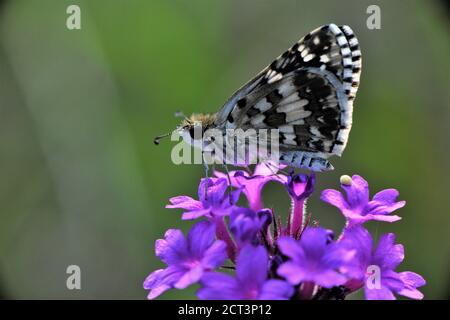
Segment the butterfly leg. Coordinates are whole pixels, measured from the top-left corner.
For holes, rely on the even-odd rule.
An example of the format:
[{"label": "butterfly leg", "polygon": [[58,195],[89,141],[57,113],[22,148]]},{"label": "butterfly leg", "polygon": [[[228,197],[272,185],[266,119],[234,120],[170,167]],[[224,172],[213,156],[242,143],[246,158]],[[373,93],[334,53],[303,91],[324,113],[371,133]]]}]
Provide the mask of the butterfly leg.
[{"label": "butterfly leg", "polygon": [[227,175],[228,185],[228,189],[229,201],[231,205],[232,203],[232,195],[231,197],[232,186],[231,179],[227,164],[225,163],[224,162],[223,166]]},{"label": "butterfly leg", "polygon": [[206,200],[208,199],[208,195],[209,179],[209,167],[204,158],[203,164],[205,172],[206,185],[205,186],[205,198]]},{"label": "butterfly leg", "polygon": [[290,171],[287,171],[283,169],[281,169],[272,163],[273,162],[268,161],[270,162],[265,162],[266,166],[270,166],[274,169],[271,171],[275,170],[276,173],[282,173],[289,176],[290,175],[292,175],[294,170],[293,171],[292,167]]},{"label": "butterfly leg", "polygon": [[264,165],[271,171],[273,176],[278,176],[276,177],[280,178],[279,174],[282,173],[286,174],[284,175],[289,175],[291,174],[283,170],[278,168],[270,162],[263,162]]}]

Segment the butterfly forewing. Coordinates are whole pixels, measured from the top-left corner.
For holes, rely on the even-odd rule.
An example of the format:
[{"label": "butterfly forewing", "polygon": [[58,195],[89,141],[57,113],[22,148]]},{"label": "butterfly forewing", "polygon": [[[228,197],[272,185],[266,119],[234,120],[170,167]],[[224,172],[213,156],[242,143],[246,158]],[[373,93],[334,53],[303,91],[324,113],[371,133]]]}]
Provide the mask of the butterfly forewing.
[{"label": "butterfly forewing", "polygon": [[287,164],[319,170],[328,165],[325,159],[332,155],[341,155],[346,145],[352,122],[353,100],[358,89],[361,66],[361,54],[358,42],[352,30],[347,26],[338,27],[334,24],[329,24],[313,31],[296,43],[233,95],[219,112],[216,123],[219,128],[231,128],[279,129],[281,157]]}]

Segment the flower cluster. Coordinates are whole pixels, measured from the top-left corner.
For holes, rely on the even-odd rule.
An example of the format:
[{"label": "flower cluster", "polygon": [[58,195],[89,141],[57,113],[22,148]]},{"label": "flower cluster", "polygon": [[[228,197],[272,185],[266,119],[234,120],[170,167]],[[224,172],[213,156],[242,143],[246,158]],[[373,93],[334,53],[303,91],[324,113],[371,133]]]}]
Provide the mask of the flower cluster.
[{"label": "flower cluster", "polygon": [[[324,190],[319,198],[339,209],[346,219],[346,225],[337,240],[332,231],[312,222],[306,208],[306,200],[314,192],[315,175],[293,174],[286,175],[271,168],[272,164],[261,164],[256,167],[253,174],[240,170],[224,174],[216,171],[215,177],[202,179],[198,191],[198,200],[185,196],[174,197],[166,207],[183,209],[182,219],[200,219],[191,229],[185,237],[181,231],[172,229],[167,231],[164,238],[156,241],[156,254],[167,266],[151,273],[144,282],[144,288],[149,290],[148,298],[153,299],[170,288],[183,289],[194,283],[201,284],[196,296],[201,299],[239,299],[254,300],[313,299],[320,300],[341,299],[358,290],[363,289],[366,299],[396,299],[394,294],[422,300],[423,294],[416,289],[425,284],[425,279],[412,271],[399,272],[395,271],[404,258],[403,245],[395,243],[395,235],[391,233],[382,235],[376,246],[371,235],[363,224],[370,220],[393,222],[401,218],[391,213],[405,205],[405,201],[397,201],[398,193],[396,189],[388,189],[378,192],[370,200],[368,183],[358,175],[341,177],[341,187],[345,193],[330,189]],[[285,187],[292,201],[292,207],[285,225],[281,224],[281,218],[270,209],[264,207],[261,191],[269,181],[275,181]],[[245,207],[238,205],[238,200],[243,193],[249,205]]]}]

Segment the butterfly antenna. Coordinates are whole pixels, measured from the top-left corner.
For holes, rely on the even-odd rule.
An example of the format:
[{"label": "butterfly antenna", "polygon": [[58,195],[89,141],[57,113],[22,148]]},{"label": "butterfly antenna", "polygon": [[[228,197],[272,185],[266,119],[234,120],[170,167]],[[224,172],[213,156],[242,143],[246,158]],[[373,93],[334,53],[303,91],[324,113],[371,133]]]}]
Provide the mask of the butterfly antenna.
[{"label": "butterfly antenna", "polygon": [[182,118],[187,118],[183,112],[181,111],[176,111],[174,114],[175,117]]},{"label": "butterfly antenna", "polygon": [[160,140],[163,138],[170,136],[173,133],[171,132],[166,134],[160,135],[154,138],[154,143],[155,145],[159,145],[160,144]]}]

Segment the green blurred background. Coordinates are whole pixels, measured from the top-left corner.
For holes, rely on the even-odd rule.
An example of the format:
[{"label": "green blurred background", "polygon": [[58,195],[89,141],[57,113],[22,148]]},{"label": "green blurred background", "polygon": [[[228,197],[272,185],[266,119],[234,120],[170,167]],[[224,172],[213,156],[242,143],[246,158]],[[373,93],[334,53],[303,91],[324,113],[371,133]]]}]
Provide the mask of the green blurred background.
[{"label": "green blurred background", "polygon": [[[322,225],[339,231],[344,221],[335,208],[320,202],[318,190],[338,187],[339,175],[359,173],[369,181],[372,193],[388,187],[398,188],[408,205],[398,213],[404,218],[396,224],[371,223],[373,233],[396,232],[399,242],[405,244],[406,259],[399,270],[413,270],[423,275],[428,282],[423,291],[428,299],[447,299],[450,293],[449,254],[450,213],[449,138],[450,111],[449,74],[449,12],[443,1],[271,1],[145,0],[38,1],[2,0],[0,9],[0,296],[13,299],[82,298],[145,299],[142,283],[147,274],[162,265],[154,257],[153,244],[169,227],[182,227],[185,231],[189,224],[180,222],[180,211],[163,209],[169,197],[184,194],[194,195],[203,170],[199,165],[173,165],[170,160],[171,142],[167,141],[157,148],[151,141],[155,135],[172,130],[179,121],[173,117],[175,110],[213,112],[241,85],[302,36],[318,26],[332,22],[350,25],[358,36],[363,51],[363,73],[354,111],[354,124],[346,151],[341,159],[332,159],[336,171],[318,175],[317,191],[309,202],[309,208]],[[289,200],[282,187],[275,184],[267,187],[264,193],[267,206],[274,206],[279,213],[288,211]],[[72,263],[81,267],[83,289],[70,291],[66,287],[66,267]],[[66,9],[69,4],[80,5],[82,30],[66,29]],[[366,9],[372,3],[381,7],[381,30],[368,30]],[[160,298],[194,298],[195,287],[185,291],[173,291]]]}]

